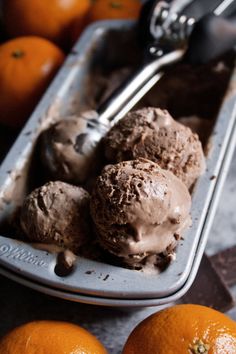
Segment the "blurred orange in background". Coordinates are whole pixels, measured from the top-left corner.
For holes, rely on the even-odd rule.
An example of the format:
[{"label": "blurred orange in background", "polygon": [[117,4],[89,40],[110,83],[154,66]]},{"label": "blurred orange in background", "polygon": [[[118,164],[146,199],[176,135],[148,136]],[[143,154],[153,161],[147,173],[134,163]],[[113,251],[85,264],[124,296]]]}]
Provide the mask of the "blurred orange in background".
[{"label": "blurred orange in background", "polygon": [[141,4],[140,0],[92,0],[92,4],[89,10],[82,26],[80,21],[77,21],[74,25],[72,31],[72,41],[74,42],[79,36],[86,25],[92,22],[100,20],[111,19],[138,19],[141,8]]},{"label": "blurred orange in background", "polygon": [[141,9],[141,5],[140,0],[94,0],[88,16],[90,21],[94,21],[106,19],[137,19],[139,15]]},{"label": "blurred orange in background", "polygon": [[5,0],[3,4],[3,11],[4,23],[7,35],[11,37],[34,35],[45,38],[67,49],[70,44],[70,35],[71,27],[75,21],[78,23],[83,20],[89,9],[91,4],[90,0]]},{"label": "blurred orange in background", "polygon": [[14,128],[22,126],[27,119],[52,79],[64,60],[64,54],[61,49],[47,40],[42,38],[31,36],[26,37],[20,37],[6,42],[0,46],[0,123]]},{"label": "blurred orange in background", "polygon": [[141,8],[140,0],[5,0],[3,3],[3,18],[4,26],[7,36],[17,38],[1,45],[0,50],[0,88],[1,92],[0,103],[0,122],[11,127],[21,127],[29,116],[50,82],[52,78],[64,60],[64,56],[61,50],[50,42],[58,44],[62,48],[68,50],[72,45],[76,41],[87,24],[98,20],[109,19],[137,19]]}]

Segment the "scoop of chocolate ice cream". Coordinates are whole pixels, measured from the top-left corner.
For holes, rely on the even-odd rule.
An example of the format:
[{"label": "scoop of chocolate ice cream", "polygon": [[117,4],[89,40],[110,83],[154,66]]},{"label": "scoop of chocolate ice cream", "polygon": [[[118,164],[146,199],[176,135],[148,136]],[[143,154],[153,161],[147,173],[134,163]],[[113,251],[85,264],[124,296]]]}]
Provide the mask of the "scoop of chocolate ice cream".
[{"label": "scoop of chocolate ice cream", "polygon": [[157,164],[145,159],[134,160],[122,162],[115,165],[109,165],[104,168],[101,175],[98,177],[97,182],[92,194],[90,206],[91,214],[97,230],[99,240],[103,248],[122,259],[124,263],[133,267],[137,267],[150,263],[155,266],[159,260],[158,254],[164,254],[167,258],[169,253],[173,252],[178,240],[184,231],[190,224],[190,215],[191,197],[186,187],[181,180],[168,171],[161,169]]},{"label": "scoop of chocolate ice cream", "polygon": [[190,188],[192,185],[205,169],[205,160],[201,143],[199,140],[198,135],[193,133],[189,128],[175,121],[166,110],[162,110],[155,108],[144,108],[137,111],[131,112],[114,126],[108,133],[104,140],[105,155],[109,162],[114,163],[127,160],[135,159],[141,157],[146,158],[159,164],[161,168],[169,170],[177,176]]},{"label": "scoop of chocolate ice cream", "polygon": [[41,140],[41,156],[42,162],[49,171],[53,178],[76,184],[83,183],[86,181],[88,175],[94,171],[99,160],[94,158],[95,149],[90,152],[86,150],[85,139],[87,133],[88,123],[90,119],[95,117],[96,113],[92,111],[83,114],[83,116],[72,116],[58,122],[42,133]]},{"label": "scoop of chocolate ice cream", "polygon": [[36,189],[26,198],[22,208],[20,219],[21,227],[30,241],[42,243],[53,244],[69,249],[76,253],[82,245],[86,243],[90,236],[90,226],[89,207],[90,195],[82,188],[58,181],[50,182],[41,187]]}]

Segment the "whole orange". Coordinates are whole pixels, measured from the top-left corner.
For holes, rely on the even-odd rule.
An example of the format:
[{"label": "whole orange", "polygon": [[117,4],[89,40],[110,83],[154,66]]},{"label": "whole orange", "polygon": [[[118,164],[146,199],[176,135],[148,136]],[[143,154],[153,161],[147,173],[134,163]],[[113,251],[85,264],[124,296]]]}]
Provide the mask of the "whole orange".
[{"label": "whole orange", "polygon": [[82,21],[90,6],[90,0],[6,0],[4,2],[3,13],[6,30],[9,36],[14,37],[18,36],[33,35],[44,37],[60,45],[66,46],[70,37],[70,28],[75,20],[78,22]]},{"label": "whole orange", "polygon": [[0,122],[8,126],[16,127],[20,127],[29,116],[33,109],[55,74],[63,62],[64,58],[64,54],[57,46],[45,39],[30,36],[17,38],[0,45]]},{"label": "whole orange", "polygon": [[75,21],[71,29],[71,34],[72,44],[76,41],[87,24],[95,21],[107,19],[138,19],[141,8],[140,0],[93,0],[92,6],[85,17],[84,16],[84,21]]},{"label": "whole orange", "polygon": [[222,313],[206,307],[198,305],[177,305],[152,315],[139,324],[130,335],[123,349],[123,354],[198,354],[202,353],[209,354],[236,354],[236,323]]},{"label": "whole orange", "polygon": [[90,21],[93,21],[107,19],[137,19],[139,15],[141,8],[141,4],[140,0],[94,0],[94,2],[90,9],[88,16]]},{"label": "whole orange", "polygon": [[0,340],[0,354],[58,354],[107,354],[107,351],[98,339],[86,330],[76,325],[64,322],[48,321],[35,321],[21,326],[13,330]]},{"label": "whole orange", "polygon": [[71,27],[70,40],[70,45],[72,46],[78,39],[83,31],[89,23],[89,19],[88,14],[86,17],[85,15],[83,19],[81,19],[75,20]]}]

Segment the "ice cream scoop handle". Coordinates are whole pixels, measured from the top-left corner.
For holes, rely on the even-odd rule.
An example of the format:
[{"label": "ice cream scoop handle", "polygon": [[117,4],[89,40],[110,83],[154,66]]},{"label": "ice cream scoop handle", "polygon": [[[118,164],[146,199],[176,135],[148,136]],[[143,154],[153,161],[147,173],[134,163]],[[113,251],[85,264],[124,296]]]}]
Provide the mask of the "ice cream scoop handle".
[{"label": "ice cream scoop handle", "polygon": [[114,116],[111,122],[110,126],[112,126],[115,124],[129,112],[145,95],[161,78],[163,76],[164,72],[159,72],[156,74],[142,86],[142,88],[136,92],[128,102],[126,102],[122,109]]},{"label": "ice cream scoop handle", "polygon": [[[97,112],[99,117],[99,121],[105,124],[110,121],[111,121],[113,117],[125,107],[125,105],[129,105],[130,109],[130,102],[132,99],[152,77],[163,69],[167,66],[171,65],[179,61],[183,58],[184,54],[184,50],[178,49],[167,53],[151,61],[145,65],[140,69],[127,81],[122,85],[98,108]],[[140,94],[138,99],[141,99]],[[144,90],[143,96],[146,92]],[[153,85],[156,83],[153,81]],[[151,88],[149,84],[149,89]]]},{"label": "ice cream scoop handle", "polygon": [[227,19],[219,17],[214,14],[208,14],[205,16],[195,24],[194,28],[190,36],[189,42],[188,49],[185,56],[186,60],[192,64],[200,64],[205,63],[211,60],[219,57],[231,49],[236,45],[236,20],[233,18]]}]

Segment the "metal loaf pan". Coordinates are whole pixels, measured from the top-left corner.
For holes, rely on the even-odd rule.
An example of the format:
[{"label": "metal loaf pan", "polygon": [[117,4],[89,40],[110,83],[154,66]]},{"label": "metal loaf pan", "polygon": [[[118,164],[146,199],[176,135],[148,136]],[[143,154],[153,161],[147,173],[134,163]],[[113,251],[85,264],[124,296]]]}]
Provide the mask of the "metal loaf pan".
[{"label": "metal loaf pan", "polygon": [[[180,243],[177,249],[176,260],[164,271],[159,275],[146,275],[140,272],[86,259],[78,256],[74,272],[66,278],[58,277],[54,272],[56,261],[56,254],[38,250],[31,245],[14,239],[14,234],[7,232],[0,237],[0,273],[21,283],[49,294],[65,298],[71,300],[103,305],[126,306],[152,306],[175,301],[187,291],[195,277],[205,246],[221,189],[230,163],[236,138],[235,94],[233,89],[235,77],[233,72],[226,95],[210,136],[211,148],[207,158],[207,169],[204,175],[199,178],[193,191],[192,214],[192,227],[184,234],[184,241]],[[82,107],[87,106],[88,84],[92,79],[91,75],[94,64],[103,66],[110,62],[111,67],[115,56],[112,49],[108,54],[106,45],[107,41],[113,44],[114,48],[118,46],[116,39],[111,41],[113,34],[117,39],[121,34],[127,43],[134,38],[134,23],[129,21],[103,21],[92,25],[86,31],[69,56],[67,60],[19,136],[3,163],[0,170],[0,224],[4,225],[22,202],[26,194],[36,186],[40,184],[40,178],[41,167],[37,158],[37,140],[41,131],[54,121],[75,113]],[[126,58],[123,48],[120,52],[125,64]],[[127,59],[128,64],[132,64],[132,60]]]}]

